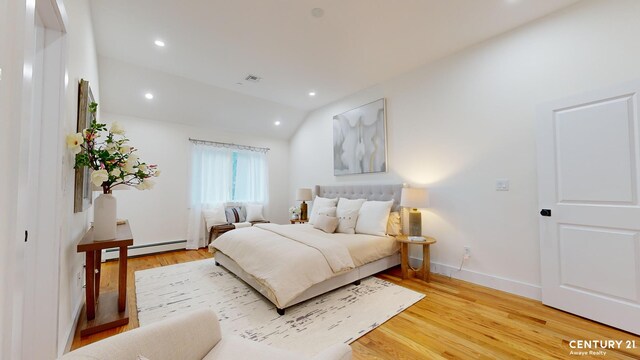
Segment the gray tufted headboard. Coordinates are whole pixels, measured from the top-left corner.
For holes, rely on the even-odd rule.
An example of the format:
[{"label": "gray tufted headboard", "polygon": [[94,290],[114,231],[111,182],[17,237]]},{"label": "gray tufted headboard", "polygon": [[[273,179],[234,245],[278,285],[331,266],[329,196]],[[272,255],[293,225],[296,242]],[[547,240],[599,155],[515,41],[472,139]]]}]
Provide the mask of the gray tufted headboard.
[{"label": "gray tufted headboard", "polygon": [[401,184],[394,184],[390,185],[348,185],[326,186],[315,185],[315,195],[326,198],[335,198],[362,199],[382,201],[394,200],[392,211],[399,211],[402,186]]}]

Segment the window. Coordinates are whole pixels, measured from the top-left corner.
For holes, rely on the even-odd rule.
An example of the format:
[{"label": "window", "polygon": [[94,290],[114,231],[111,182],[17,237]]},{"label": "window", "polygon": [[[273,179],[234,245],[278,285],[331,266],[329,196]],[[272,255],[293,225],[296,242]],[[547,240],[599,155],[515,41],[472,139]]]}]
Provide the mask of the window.
[{"label": "window", "polygon": [[205,144],[192,144],[192,175],[191,203],[201,205],[229,202],[249,202],[266,203],[268,199],[267,191],[268,175],[266,157],[266,152],[213,146]]}]

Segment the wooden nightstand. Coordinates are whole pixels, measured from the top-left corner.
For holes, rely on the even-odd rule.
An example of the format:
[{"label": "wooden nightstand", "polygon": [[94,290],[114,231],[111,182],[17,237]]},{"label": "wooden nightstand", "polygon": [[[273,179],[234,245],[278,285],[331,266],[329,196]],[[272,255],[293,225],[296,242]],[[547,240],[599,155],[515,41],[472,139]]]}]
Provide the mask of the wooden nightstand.
[{"label": "wooden nightstand", "polygon": [[290,223],[293,224],[301,224],[308,223],[309,220],[307,219],[304,220],[300,219],[290,219]]},{"label": "wooden nightstand", "polygon": [[[396,241],[400,242],[401,248],[401,261],[402,279],[406,279],[411,276],[414,276],[427,282],[430,282],[430,245],[436,243],[436,239],[429,237],[423,237],[424,241],[413,241],[409,240],[407,235],[396,235]],[[423,249],[423,259],[422,266],[416,270],[409,265],[409,245],[411,244],[422,245]]]}]

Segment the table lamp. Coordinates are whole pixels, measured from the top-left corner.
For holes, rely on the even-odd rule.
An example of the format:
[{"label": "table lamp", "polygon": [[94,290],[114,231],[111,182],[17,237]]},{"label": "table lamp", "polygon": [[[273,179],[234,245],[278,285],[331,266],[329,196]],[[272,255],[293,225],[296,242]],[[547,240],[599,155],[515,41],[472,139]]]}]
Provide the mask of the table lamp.
[{"label": "table lamp", "polygon": [[428,197],[426,189],[422,188],[402,188],[401,199],[400,205],[411,209],[409,213],[409,236],[422,236],[422,230],[421,213],[417,210],[420,208],[424,208],[428,207]]},{"label": "table lamp", "polygon": [[302,188],[297,190],[296,199],[297,200],[302,202],[300,206],[300,219],[303,220],[307,220],[307,205],[304,201],[311,201],[312,199],[312,190],[308,188]]}]

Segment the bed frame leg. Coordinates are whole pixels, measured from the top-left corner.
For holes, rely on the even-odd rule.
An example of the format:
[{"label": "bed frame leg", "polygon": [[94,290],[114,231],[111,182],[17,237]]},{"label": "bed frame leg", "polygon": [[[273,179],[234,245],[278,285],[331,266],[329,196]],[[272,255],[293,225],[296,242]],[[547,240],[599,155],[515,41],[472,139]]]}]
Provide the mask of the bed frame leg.
[{"label": "bed frame leg", "polygon": [[220,266],[220,265],[216,260],[215,263],[216,266]]},{"label": "bed frame leg", "polygon": [[283,315],[285,314],[285,309],[277,308],[276,309],[278,314],[282,316]]},{"label": "bed frame leg", "polygon": [[356,286],[359,286],[361,284],[361,280],[359,280],[361,279],[357,280],[354,282],[352,283]]}]

